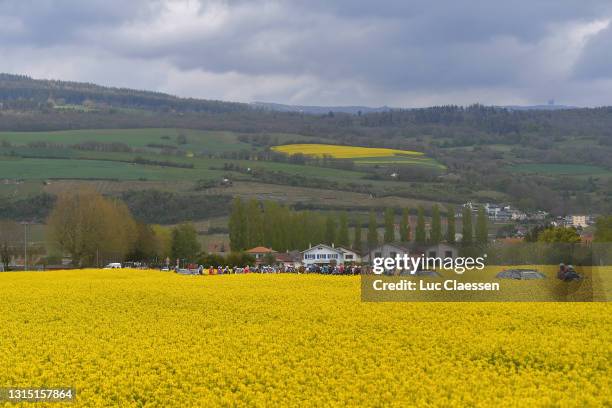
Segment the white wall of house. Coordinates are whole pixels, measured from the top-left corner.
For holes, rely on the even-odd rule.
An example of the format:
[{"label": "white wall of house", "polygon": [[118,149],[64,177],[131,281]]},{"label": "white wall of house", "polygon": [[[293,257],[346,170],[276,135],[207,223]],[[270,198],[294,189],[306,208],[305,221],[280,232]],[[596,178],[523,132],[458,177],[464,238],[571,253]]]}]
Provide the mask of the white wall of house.
[{"label": "white wall of house", "polygon": [[364,258],[363,261],[371,263],[374,258],[382,257],[383,258],[395,258],[398,254],[401,258],[405,255],[417,257],[423,255],[431,257],[439,257],[443,258],[448,257],[454,258],[458,257],[458,250],[455,246],[444,243],[439,243],[441,244],[427,246],[417,249],[411,249],[392,244],[384,244],[370,251]]},{"label": "white wall of house", "polygon": [[383,244],[383,245],[373,249],[367,254],[364,260],[368,262],[372,262],[372,259],[381,257],[386,258],[394,258],[399,254],[402,258],[405,254],[410,255],[408,249],[391,244]]},{"label": "white wall of house", "polygon": [[361,256],[357,253],[349,249],[345,248],[338,248],[342,250],[344,258],[344,263],[350,264],[351,263],[361,263]]},{"label": "white wall of house", "polygon": [[338,264],[344,263],[344,259],[342,250],[325,245],[319,245],[311,247],[307,250],[303,251],[303,262],[306,267],[313,264],[328,264],[332,263],[332,261]]},{"label": "white wall of house", "polygon": [[441,244],[434,245],[427,247],[425,256],[426,255],[429,257],[438,257],[445,258],[449,257],[455,259],[458,255],[458,250],[456,247],[449,245],[445,243],[439,243]]}]

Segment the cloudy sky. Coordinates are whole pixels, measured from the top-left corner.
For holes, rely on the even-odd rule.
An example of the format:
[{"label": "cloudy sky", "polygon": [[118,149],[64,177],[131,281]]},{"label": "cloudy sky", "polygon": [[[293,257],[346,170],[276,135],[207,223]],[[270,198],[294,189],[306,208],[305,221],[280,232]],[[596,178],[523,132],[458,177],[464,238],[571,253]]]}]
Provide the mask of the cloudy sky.
[{"label": "cloudy sky", "polygon": [[327,0],[266,1],[254,0],[202,1],[192,0],[145,1],[137,0],[0,0],[0,72],[24,73],[34,77],[94,82],[99,84],[162,91],[178,95],[248,102],[261,101],[296,104],[416,107],[437,104],[541,104],[552,98],[558,103],[582,106],[612,105],[612,0],[391,0],[387,1]]}]

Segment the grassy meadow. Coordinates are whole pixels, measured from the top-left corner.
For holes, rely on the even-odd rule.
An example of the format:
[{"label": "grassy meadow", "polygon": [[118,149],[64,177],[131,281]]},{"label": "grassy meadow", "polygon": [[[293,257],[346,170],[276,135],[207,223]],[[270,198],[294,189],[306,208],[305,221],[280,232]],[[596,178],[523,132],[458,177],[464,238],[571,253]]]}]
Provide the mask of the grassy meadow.
[{"label": "grassy meadow", "polygon": [[[143,129],[93,129],[58,131],[34,132],[0,132],[0,142],[4,141],[19,145],[42,141],[67,145],[89,142],[116,143],[124,143],[133,148],[143,148],[155,151],[160,149],[148,145],[154,144],[174,146],[186,150],[208,151],[212,152],[229,151],[237,151],[245,149],[250,149],[250,145],[239,141],[235,132],[205,131],[185,129],[145,128]],[[177,138],[182,134],[185,138],[185,143],[177,143]]]},{"label": "grassy meadow", "polygon": [[[252,145],[239,141],[237,133],[178,129],[114,129],[110,130],[85,130],[46,132],[0,132],[0,142],[9,142],[8,146],[0,146],[0,176],[5,179],[32,180],[63,179],[85,179],[159,181],[192,181],[218,179],[232,172],[219,170],[227,163],[244,168],[259,169],[306,177],[340,181],[358,182],[368,174],[358,170],[331,170],[321,167],[275,162],[232,159],[208,158],[205,154],[228,153],[256,149]],[[82,150],[71,148],[76,144],[85,142],[122,143],[137,151],[131,152],[117,152]],[[131,163],[136,156],[155,161],[165,161],[193,166],[193,169]],[[287,134],[272,134],[275,140],[286,141],[303,138],[303,136]],[[173,146],[177,154],[162,154],[162,146]],[[62,145],[57,147],[51,146],[38,147],[31,144],[38,142],[56,143]],[[187,141],[183,144],[177,143],[178,135],[183,135]],[[204,154],[204,157],[190,157],[191,153]],[[239,178],[250,178],[244,175],[234,175]]]}]

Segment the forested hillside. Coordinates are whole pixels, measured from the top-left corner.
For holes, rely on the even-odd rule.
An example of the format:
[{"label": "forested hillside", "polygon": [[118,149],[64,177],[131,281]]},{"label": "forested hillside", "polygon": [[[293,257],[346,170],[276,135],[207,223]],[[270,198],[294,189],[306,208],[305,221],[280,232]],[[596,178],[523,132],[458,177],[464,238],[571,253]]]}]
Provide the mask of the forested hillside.
[{"label": "forested hillside", "polygon": [[217,113],[241,111],[249,109],[249,105],[236,103],[176,97],[162,93],[121,88],[103,87],[95,84],[50,80],[41,80],[33,79],[27,76],[6,74],[0,73],[0,99],[3,109],[32,110],[67,107],[78,105],[87,108],[104,107],[144,109],[158,111],[193,112],[210,112]]},{"label": "forested hillside", "polygon": [[[612,107],[547,110],[525,110],[483,106],[442,106],[354,114],[334,112],[318,115],[257,109],[247,104],[182,98],[155,92],[103,87],[91,84],[31,79],[25,76],[0,74],[0,156],[11,159],[0,162],[0,168],[7,177],[27,180],[33,176],[33,168],[46,169],[44,177],[61,179],[70,178],[72,164],[82,165],[79,177],[87,179],[137,180],[142,184],[171,180],[188,180],[214,184],[223,176],[249,183],[284,185],[306,189],[341,190],[378,197],[391,196],[442,202],[486,201],[511,203],[527,210],[543,209],[559,215],[574,211],[607,212],[612,209]],[[422,152],[430,167],[405,160],[368,160],[334,159],[316,160],[274,153],[271,147],[288,143],[320,143],[369,147],[381,147]],[[304,205],[304,201],[290,199],[290,203]],[[71,134],[50,131],[76,130]]]}]

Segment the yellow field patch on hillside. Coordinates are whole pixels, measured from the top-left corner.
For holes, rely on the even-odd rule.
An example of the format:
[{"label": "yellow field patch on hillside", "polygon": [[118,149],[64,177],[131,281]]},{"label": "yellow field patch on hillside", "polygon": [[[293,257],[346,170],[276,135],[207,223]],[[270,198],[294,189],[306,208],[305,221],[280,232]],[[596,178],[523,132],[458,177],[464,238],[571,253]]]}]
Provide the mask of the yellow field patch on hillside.
[{"label": "yellow field patch on hillside", "polygon": [[167,407],[232,406],[610,406],[609,338],[612,316],[608,303],[361,303],[359,276],[268,274],[205,276],[183,276],[168,272],[136,270],[77,270],[73,271],[0,273],[0,386],[60,386],[77,388],[76,406],[162,406]]},{"label": "yellow field patch on hillside", "polygon": [[310,156],[321,156],[328,155],[335,158],[341,158],[348,159],[353,158],[376,157],[389,157],[401,155],[422,156],[422,152],[403,150],[384,148],[375,148],[351,146],[332,145],[322,144],[290,144],[288,145],[275,146],[271,148],[278,152],[285,153],[290,155],[299,153]]}]

